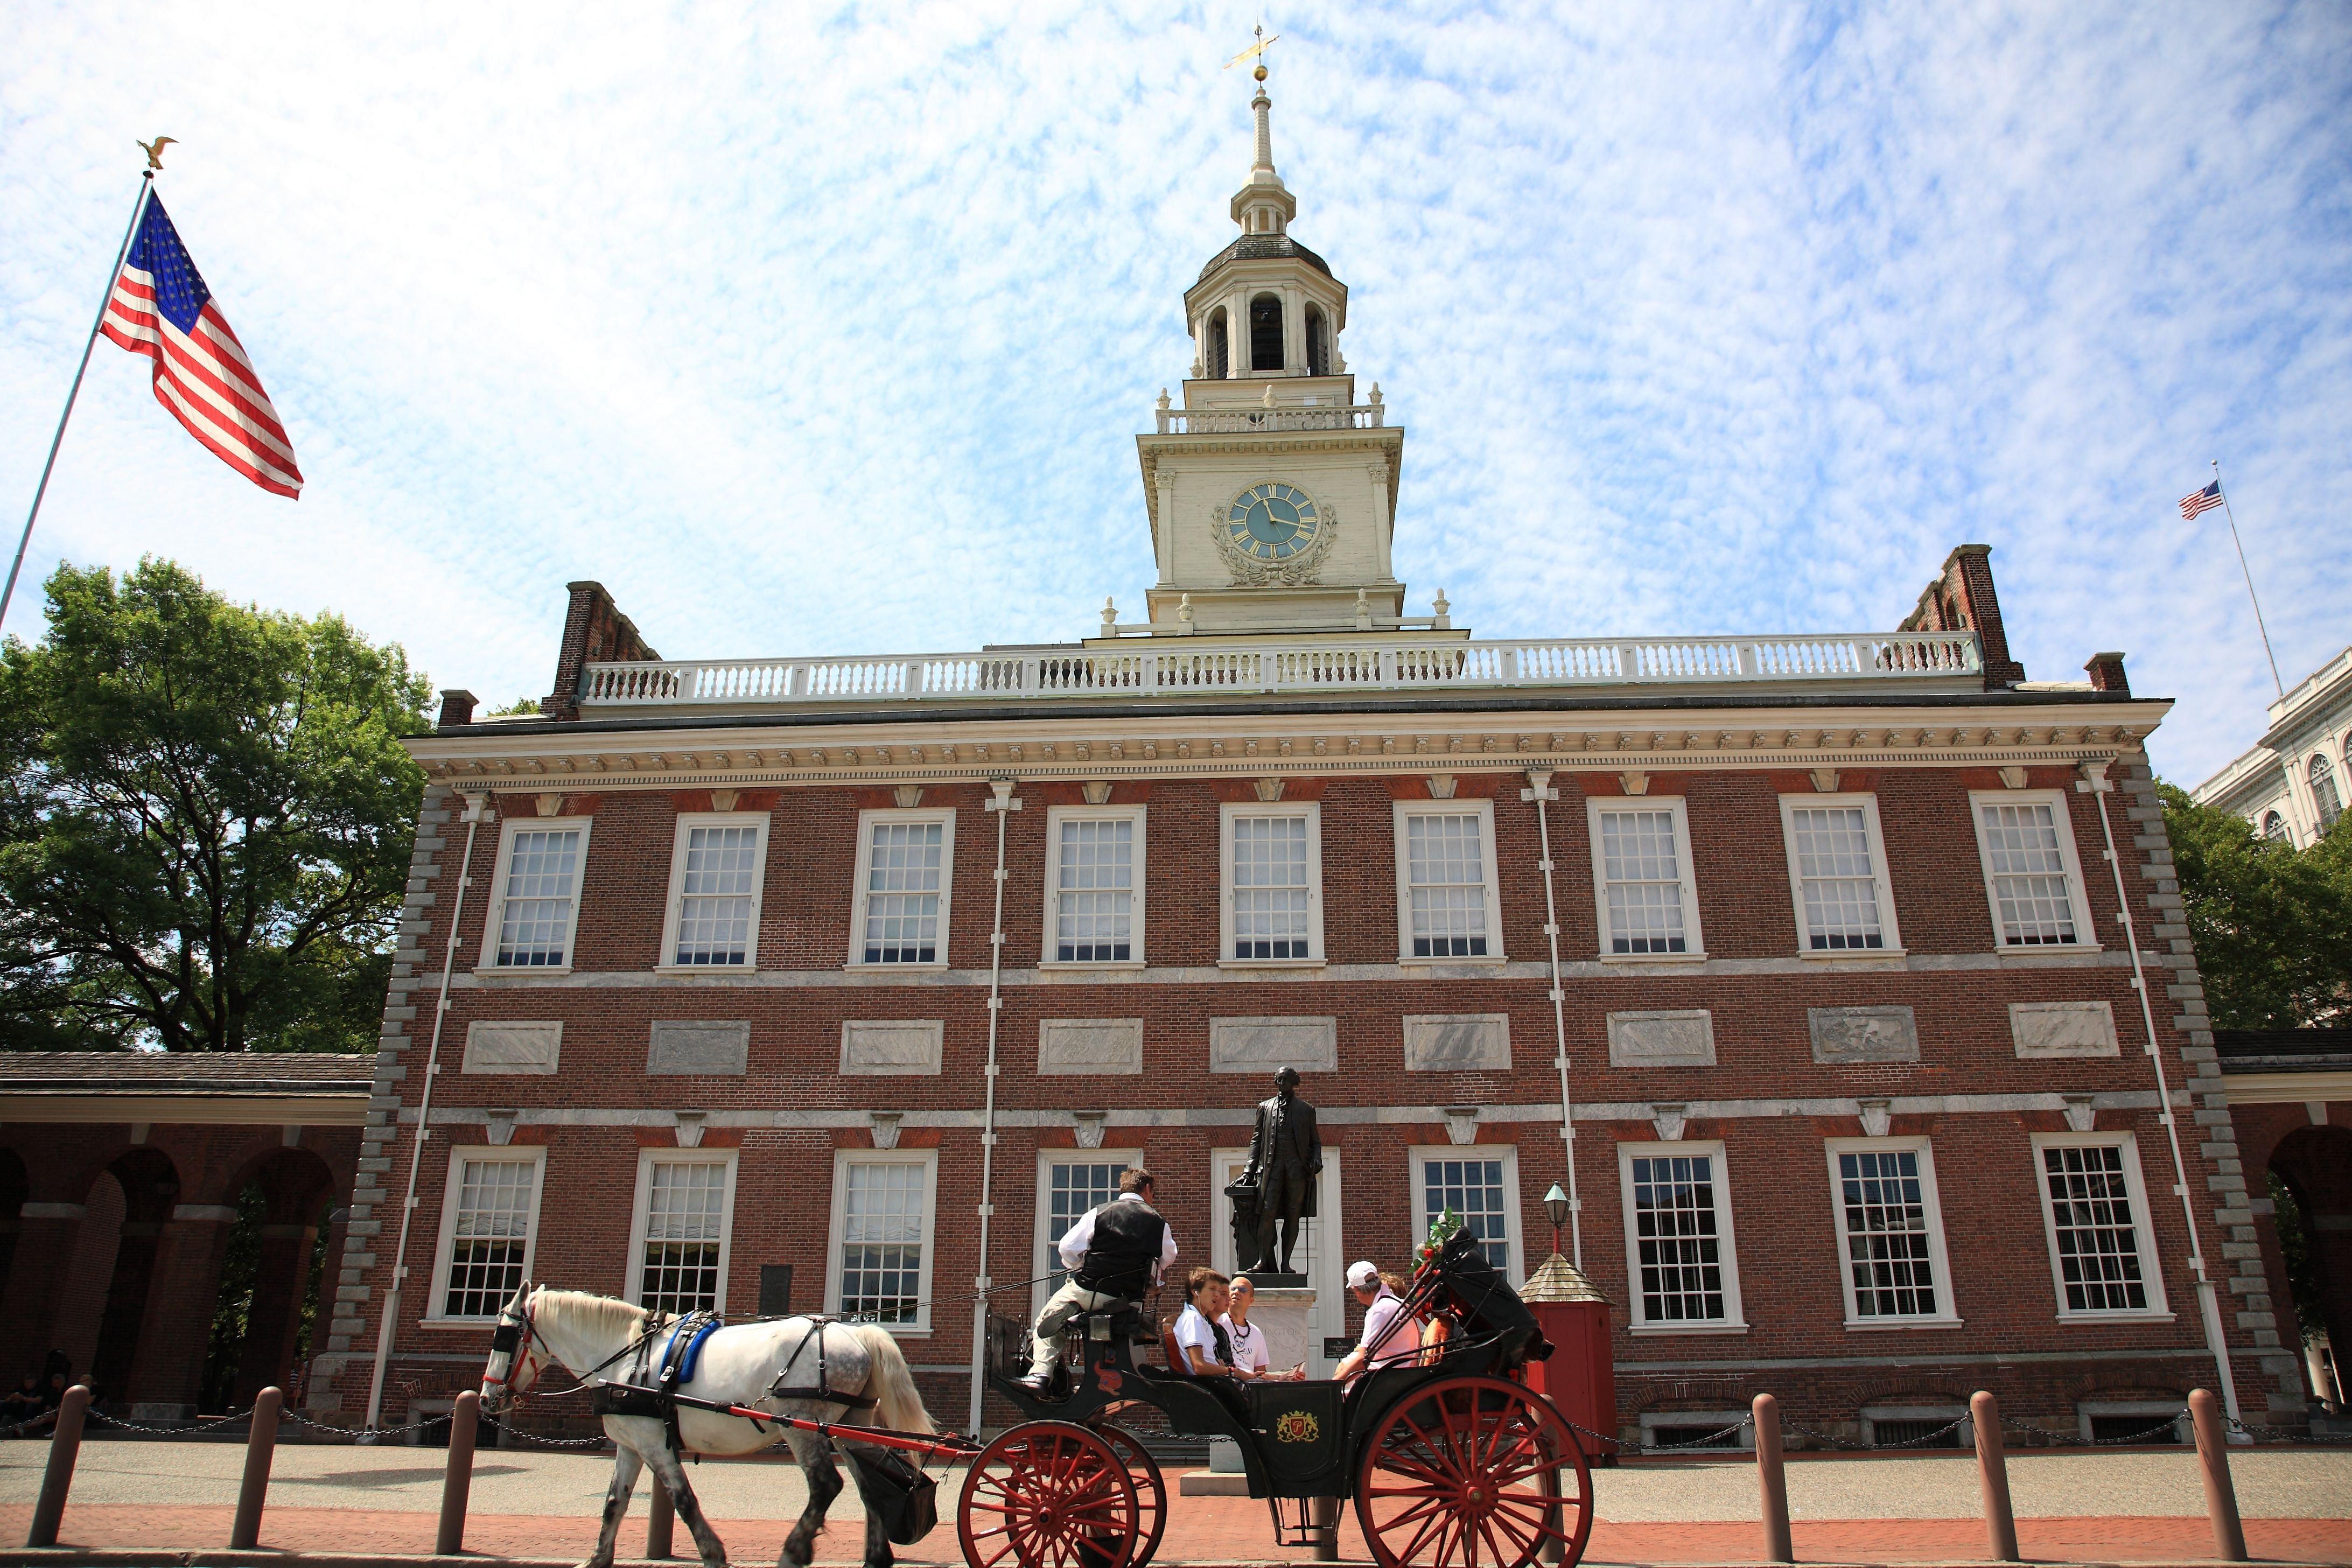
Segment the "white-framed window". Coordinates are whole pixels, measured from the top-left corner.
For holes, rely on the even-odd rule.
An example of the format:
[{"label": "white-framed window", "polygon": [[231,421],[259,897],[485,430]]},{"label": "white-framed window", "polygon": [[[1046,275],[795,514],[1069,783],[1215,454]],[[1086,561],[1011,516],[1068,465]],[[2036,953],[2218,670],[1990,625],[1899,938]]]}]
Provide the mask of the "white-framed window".
[{"label": "white-framed window", "polygon": [[582,883],[593,818],[513,817],[504,821],[491,882],[492,896],[486,913],[480,966],[487,969],[568,973],[572,962]]},{"label": "white-framed window", "polygon": [[2168,1318],[2135,1139],[2130,1133],[2074,1133],[2033,1135],[2032,1147],[2053,1274],[2060,1319]]},{"label": "white-framed window", "polygon": [[864,811],[860,813],[850,965],[945,967],[947,963],[955,814],[952,808]]},{"label": "white-framed window", "polygon": [[734,1149],[679,1149],[642,1150],[637,1174],[625,1298],[645,1309],[681,1315],[697,1310],[724,1310],[737,1156]]},{"label": "white-framed window", "polygon": [[1826,1144],[1848,1329],[1958,1325],[1929,1140],[1907,1138],[1829,1139]]},{"label": "white-framed window", "polygon": [[769,820],[768,813],[681,814],[677,821],[659,968],[749,970],[755,966]]},{"label": "white-framed window", "polygon": [[1319,804],[1226,804],[1221,811],[1221,963],[1227,964],[1305,964],[1323,962]]},{"label": "white-framed window", "polygon": [[2342,814],[2343,807],[2332,763],[2325,752],[2313,754],[2307,768],[2307,775],[2320,831],[2325,834]]},{"label": "white-framed window", "polygon": [[472,1321],[493,1320],[530,1273],[545,1164],[545,1146],[465,1146],[451,1149],[440,1234],[426,1317],[429,1321]]},{"label": "white-framed window", "polygon": [[1042,961],[1045,965],[1067,964],[1141,966],[1144,960],[1145,914],[1146,806],[1054,806],[1047,812],[1045,919]]},{"label": "white-framed window", "polygon": [[1591,798],[1587,802],[1602,959],[1697,959],[1705,956],[1691,859],[1686,805],[1679,796]]},{"label": "white-framed window", "polygon": [[1745,1331],[1724,1145],[1718,1142],[1695,1141],[1618,1145],[1633,1318],[1632,1333]]},{"label": "white-framed window", "polygon": [[1461,1217],[1466,1229],[1478,1239],[1486,1258],[1517,1286],[1525,1280],[1526,1244],[1522,1230],[1515,1147],[1508,1145],[1414,1146],[1410,1152],[1415,1229],[1405,1255],[1408,1258],[1428,1237],[1432,1226],[1449,1209]]},{"label": "white-framed window", "polygon": [[1401,961],[1404,963],[1504,961],[1492,801],[1402,801],[1394,803]]},{"label": "white-framed window", "polygon": [[1784,837],[1801,952],[1804,956],[1899,953],[1902,950],[1874,795],[1868,794],[1781,795]]},{"label": "white-framed window", "polygon": [[1048,1149],[1039,1151],[1035,1212],[1036,1263],[1033,1270],[1033,1314],[1042,1310],[1046,1299],[1064,1283],[1066,1274],[1057,1250],[1058,1240],[1086,1213],[1118,1196],[1118,1182],[1129,1167],[1141,1163],[1140,1150]]},{"label": "white-framed window", "polygon": [[2060,791],[2007,791],[1972,793],[1970,801],[1999,950],[2096,946],[2096,936],[2086,903],[2067,800]]},{"label": "white-framed window", "polygon": [[844,1150],[836,1152],[826,1294],[828,1313],[853,1320],[879,1322],[898,1334],[928,1334],[931,1328],[929,1304],[937,1171],[936,1150]]}]

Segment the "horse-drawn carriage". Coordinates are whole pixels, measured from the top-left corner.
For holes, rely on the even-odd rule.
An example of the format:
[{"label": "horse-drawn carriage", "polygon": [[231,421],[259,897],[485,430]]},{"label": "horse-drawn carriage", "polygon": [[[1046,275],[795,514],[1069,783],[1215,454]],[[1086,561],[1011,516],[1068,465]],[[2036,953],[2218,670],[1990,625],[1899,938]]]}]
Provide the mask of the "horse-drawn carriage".
[{"label": "horse-drawn carriage", "polygon": [[501,1313],[483,1384],[485,1409],[531,1389],[547,1365],[561,1362],[591,1390],[618,1451],[598,1544],[585,1568],[608,1568],[640,1463],[651,1466],[695,1537],[706,1568],[724,1568],[725,1549],[702,1515],[679,1460],[681,1453],[744,1454],[789,1441],[809,1480],[810,1502],[783,1548],[785,1568],[807,1564],[827,1507],[843,1488],[832,1456],[847,1458],[867,1516],[866,1568],[888,1568],[889,1544],[917,1542],[933,1527],[932,1481],[909,1458],[970,1463],[956,1513],[959,1541],[969,1568],[1148,1568],[1165,1531],[1169,1500],[1160,1470],[1129,1422],[1148,1406],[1177,1435],[1229,1438],[1239,1447],[1250,1496],[1267,1500],[1279,1545],[1313,1545],[1335,1539],[1339,1500],[1350,1497],[1365,1541],[1381,1568],[1526,1568],[1537,1559],[1575,1564],[1591,1527],[1588,1461],[1566,1419],[1525,1381],[1527,1363],[1550,1355],[1533,1316],[1467,1233],[1457,1233],[1425,1257],[1405,1297],[1405,1309],[1431,1331],[1418,1352],[1348,1382],[1204,1379],[1134,1361],[1134,1344],[1153,1339],[1136,1307],[1089,1312],[1074,1320],[1054,1398],[1019,1381],[1026,1323],[991,1318],[988,1384],[1029,1417],[987,1443],[933,1430],[894,1341],[880,1328],[802,1317],[736,1325],[665,1317],[609,1299],[525,1286]]},{"label": "horse-drawn carriage", "polygon": [[1468,1234],[1458,1232],[1424,1261],[1409,1288],[1405,1310],[1439,1329],[1410,1363],[1381,1366],[1349,1383],[1209,1380],[1134,1362],[1134,1344],[1151,1342],[1144,1317],[1133,1307],[1087,1313],[1073,1322],[1065,1369],[1067,1397],[1047,1400],[1019,1380],[1026,1326],[1000,1319],[990,1336],[989,1384],[1031,1418],[996,1436],[972,1459],[956,1520],[962,1551],[971,1568],[1146,1568],[1164,1534],[1169,1501],[1161,1472],[1123,1415],[1141,1406],[1158,1410],[1175,1434],[1230,1438],[1239,1449],[1250,1496],[1267,1500],[1278,1545],[1311,1545],[1336,1524],[1336,1500],[1350,1496],[1364,1539],[1381,1568],[1525,1568],[1538,1556],[1574,1564],[1583,1550],[1592,1518],[1587,1460],[1567,1420],[1524,1380],[1527,1362],[1550,1354],[1532,1315]]}]

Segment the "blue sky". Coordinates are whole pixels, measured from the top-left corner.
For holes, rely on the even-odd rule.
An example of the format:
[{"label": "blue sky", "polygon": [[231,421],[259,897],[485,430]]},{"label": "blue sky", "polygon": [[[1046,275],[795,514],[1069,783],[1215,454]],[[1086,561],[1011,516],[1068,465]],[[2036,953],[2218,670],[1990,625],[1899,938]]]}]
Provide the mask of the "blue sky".
[{"label": "blue sky", "polygon": [[[0,23],[0,499],[25,505],[130,205],[143,137],[173,134],[163,186],[180,230],[284,414],[310,485],[299,503],[254,490],[184,436],[149,396],[143,362],[100,344],[27,569],[172,554],[236,597],[346,616],[488,700],[546,691],[569,579],[596,577],[670,657],[939,650],[1087,635],[1107,594],[1137,616],[1151,573],[1132,438],[1190,363],[1180,293],[1234,231],[1225,206],[1248,165],[1245,5],[268,8],[18,4]],[[1990,542],[2014,647],[2034,679],[2072,679],[2094,650],[2127,649],[2136,690],[2180,700],[2155,750],[2160,771],[2191,783],[2252,742],[2271,686],[2221,513],[2184,523],[2173,506],[2221,460],[2288,683],[2351,640],[2352,8],[2244,4],[2137,5],[1275,7],[1275,138],[1297,226],[1353,289],[1343,352],[1409,428],[1396,555],[1418,608],[1440,586],[1482,636],[1891,628],[1953,543]],[[37,629],[37,594],[7,629]]]}]

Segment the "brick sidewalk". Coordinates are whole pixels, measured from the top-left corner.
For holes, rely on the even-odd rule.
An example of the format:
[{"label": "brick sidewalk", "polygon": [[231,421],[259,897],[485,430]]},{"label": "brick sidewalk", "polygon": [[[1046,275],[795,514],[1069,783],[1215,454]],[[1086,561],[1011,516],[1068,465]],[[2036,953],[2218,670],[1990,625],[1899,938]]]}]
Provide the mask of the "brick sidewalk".
[{"label": "brick sidewalk", "polygon": [[[2174,1563],[2211,1560],[2214,1543],[2206,1520],[2192,1518],[2097,1518],[2019,1521],[2021,1548],[2028,1559],[2054,1563]],[[1908,1520],[1886,1521],[1801,1521],[1793,1527],[1798,1558],[1811,1563],[1940,1563],[1985,1558],[1982,1526],[1973,1520]],[[343,1558],[425,1554],[434,1547],[435,1516],[414,1511],[287,1507],[265,1514],[260,1541],[266,1550]],[[1158,1562],[1171,1564],[1312,1562],[1311,1551],[1274,1547],[1265,1505],[1246,1499],[1184,1499],[1177,1506]],[[152,1548],[161,1552],[217,1548],[226,1542],[233,1510],[224,1506],[142,1507],[110,1504],[68,1507],[61,1543],[91,1548]],[[1612,1523],[1596,1522],[1584,1561],[1593,1564],[1713,1564],[1759,1562],[1759,1527],[1749,1522]],[[477,1514],[468,1521],[466,1548],[483,1557],[578,1561],[593,1545],[596,1521],[586,1518]],[[2249,1520],[2244,1528],[2255,1558],[2294,1563],[2352,1563],[2352,1520]],[[787,1521],[715,1521],[733,1563],[774,1563],[789,1526]],[[898,1561],[909,1564],[959,1564],[951,1512],[943,1505],[941,1527],[917,1547],[897,1549]],[[862,1542],[862,1528],[845,1521],[819,1538],[820,1563],[855,1563]],[[28,1505],[0,1506],[0,1542],[21,1542],[30,1519]],[[645,1527],[642,1500],[621,1534],[625,1557],[642,1552]],[[1340,1551],[1347,1562],[1368,1560],[1352,1518],[1344,1518]],[[691,1541],[681,1524],[676,1542],[692,1564]]]}]

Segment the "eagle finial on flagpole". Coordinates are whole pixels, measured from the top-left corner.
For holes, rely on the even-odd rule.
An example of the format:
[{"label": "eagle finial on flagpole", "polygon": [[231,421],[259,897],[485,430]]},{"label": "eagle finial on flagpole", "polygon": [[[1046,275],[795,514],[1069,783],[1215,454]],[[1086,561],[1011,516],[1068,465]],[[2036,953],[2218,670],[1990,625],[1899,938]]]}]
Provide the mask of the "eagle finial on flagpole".
[{"label": "eagle finial on flagpole", "polygon": [[160,170],[163,166],[161,160],[163,147],[174,143],[176,140],[166,135],[159,135],[151,142],[139,142],[134,138],[134,144],[140,146],[146,154],[148,169],[152,171]]}]

